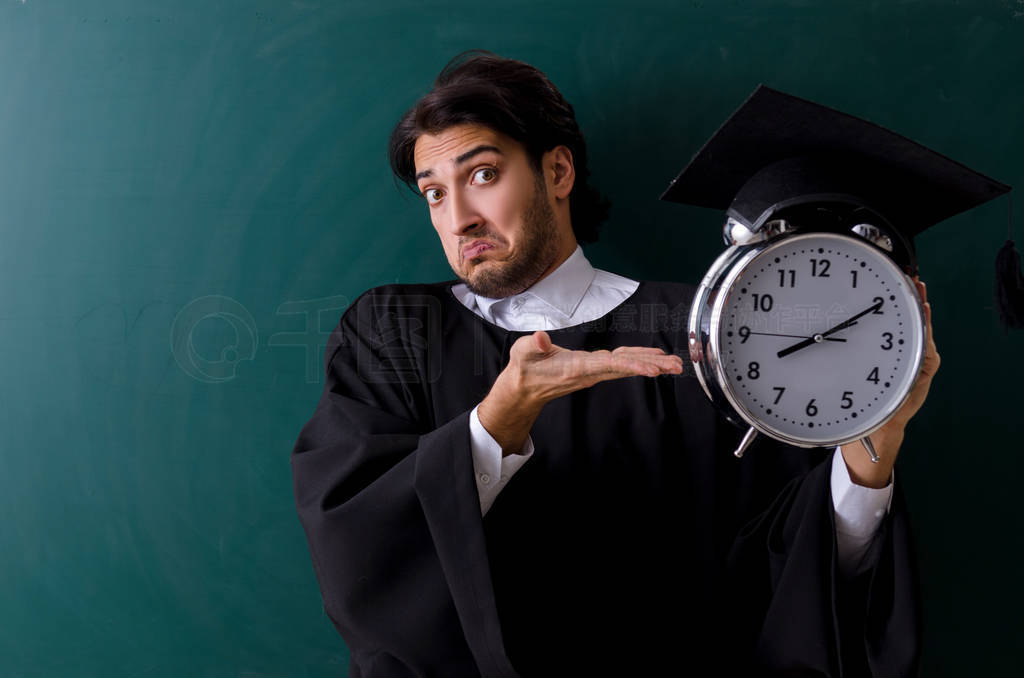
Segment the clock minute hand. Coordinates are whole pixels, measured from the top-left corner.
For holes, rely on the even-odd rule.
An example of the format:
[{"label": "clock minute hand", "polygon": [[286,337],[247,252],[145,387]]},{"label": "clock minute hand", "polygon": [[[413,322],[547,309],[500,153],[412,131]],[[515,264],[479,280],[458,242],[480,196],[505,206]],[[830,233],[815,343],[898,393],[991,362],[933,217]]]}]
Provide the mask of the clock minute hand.
[{"label": "clock minute hand", "polygon": [[879,301],[868,308],[856,314],[850,318],[823,332],[779,351],[777,355],[781,358],[801,349],[821,341],[826,337],[853,324],[861,317],[876,310],[881,307],[883,302]]},{"label": "clock minute hand", "polygon": [[834,333],[851,325],[860,318],[875,311],[882,306],[883,301],[879,301],[866,309],[821,334],[822,337],[826,337]]}]

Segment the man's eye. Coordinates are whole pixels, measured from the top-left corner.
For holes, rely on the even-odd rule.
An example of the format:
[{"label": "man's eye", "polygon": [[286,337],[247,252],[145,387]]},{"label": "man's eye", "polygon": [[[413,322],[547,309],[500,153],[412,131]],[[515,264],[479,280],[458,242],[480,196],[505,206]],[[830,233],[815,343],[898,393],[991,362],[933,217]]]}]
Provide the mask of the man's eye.
[{"label": "man's eye", "polygon": [[482,168],[479,170],[477,170],[476,174],[479,175],[482,173],[489,173],[490,177],[483,180],[486,182],[492,181],[496,175],[496,171],[491,168]]},{"label": "man's eye", "polygon": [[436,193],[434,192],[439,192],[439,189],[429,189],[423,193],[424,196],[428,202],[429,203],[435,202],[435,200],[431,200],[431,194]]}]

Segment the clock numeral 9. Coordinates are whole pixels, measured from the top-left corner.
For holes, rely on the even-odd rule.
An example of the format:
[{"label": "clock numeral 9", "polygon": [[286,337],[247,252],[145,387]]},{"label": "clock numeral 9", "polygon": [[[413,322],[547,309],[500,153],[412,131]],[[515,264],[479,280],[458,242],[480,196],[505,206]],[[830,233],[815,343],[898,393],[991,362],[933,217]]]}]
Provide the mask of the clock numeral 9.
[{"label": "clock numeral 9", "polygon": [[[830,259],[811,259],[810,261],[812,265],[812,277],[831,277],[828,272],[830,265]],[[819,270],[819,263],[820,265],[820,273]]]},{"label": "clock numeral 9", "polygon": [[789,287],[795,287],[795,275],[796,271],[791,269],[779,269],[780,281],[780,287],[785,287],[785,281],[786,273],[789,273],[790,282]]},{"label": "clock numeral 9", "polygon": [[741,326],[738,331],[738,333],[742,339],[741,344],[746,342],[749,337],[751,332],[749,326]]},{"label": "clock numeral 9", "polygon": [[815,416],[818,412],[818,408],[814,405],[815,399],[811,399],[806,408],[805,411],[808,416]]},{"label": "clock numeral 9", "polygon": [[750,362],[748,366],[748,378],[756,380],[760,377],[759,370],[759,362]]},{"label": "clock numeral 9", "polygon": [[850,396],[854,393],[851,391],[843,391],[842,402],[841,409],[849,409],[853,406],[853,402]]},{"label": "clock numeral 9", "polygon": [[767,294],[762,294],[760,295],[756,293],[752,295],[754,299],[754,311],[764,311],[766,312],[771,310],[773,303],[773,299],[771,295]]},{"label": "clock numeral 9", "polygon": [[886,339],[886,343],[879,346],[884,350],[890,350],[893,346],[892,340],[893,336],[891,332],[885,332],[882,336]]}]

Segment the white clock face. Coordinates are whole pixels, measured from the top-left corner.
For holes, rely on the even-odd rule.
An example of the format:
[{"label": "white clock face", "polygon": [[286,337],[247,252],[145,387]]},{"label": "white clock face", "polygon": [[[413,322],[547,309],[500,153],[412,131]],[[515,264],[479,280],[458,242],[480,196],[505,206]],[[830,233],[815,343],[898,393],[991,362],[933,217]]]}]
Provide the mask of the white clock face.
[{"label": "white clock face", "polygon": [[724,372],[726,391],[732,403],[766,428],[790,440],[815,445],[833,444],[858,438],[880,425],[900,404],[916,378],[923,350],[923,314],[912,284],[889,258],[855,236],[822,233],[789,236],[769,246],[749,262],[716,302],[711,331]]}]

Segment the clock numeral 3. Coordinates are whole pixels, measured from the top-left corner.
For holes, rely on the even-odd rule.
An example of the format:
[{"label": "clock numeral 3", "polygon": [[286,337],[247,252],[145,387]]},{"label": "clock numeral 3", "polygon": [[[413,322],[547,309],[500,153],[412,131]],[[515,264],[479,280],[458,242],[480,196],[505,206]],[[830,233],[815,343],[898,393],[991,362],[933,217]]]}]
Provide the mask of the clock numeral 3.
[{"label": "clock numeral 3", "polygon": [[893,346],[892,340],[893,336],[891,332],[885,332],[882,336],[886,339],[886,343],[881,345],[882,350],[890,350]]}]

